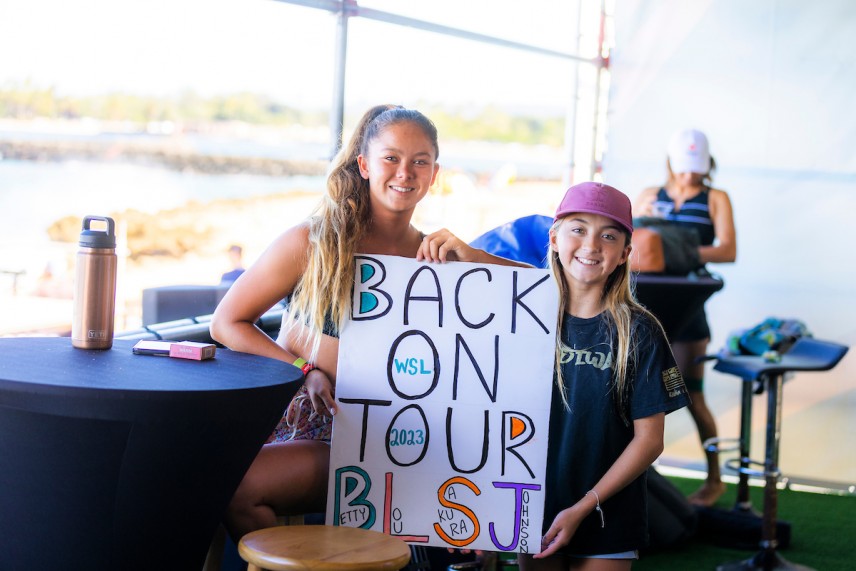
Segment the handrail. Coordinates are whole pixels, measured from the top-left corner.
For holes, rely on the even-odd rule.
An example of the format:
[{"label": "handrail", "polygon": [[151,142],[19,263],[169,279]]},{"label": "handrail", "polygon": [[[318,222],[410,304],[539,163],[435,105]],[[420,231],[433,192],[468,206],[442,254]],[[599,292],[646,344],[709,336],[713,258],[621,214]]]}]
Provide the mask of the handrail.
[{"label": "handrail", "polygon": [[[187,341],[215,343],[210,334],[210,328],[211,314],[199,316],[154,324],[116,334],[114,339],[133,340],[148,340]],[[275,338],[279,331],[282,318],[285,308],[282,303],[276,306],[261,316],[255,324],[270,337]]]},{"label": "handrail", "polygon": [[499,37],[445,25],[371,8],[361,6],[354,0],[287,0],[275,0],[284,3],[325,10],[335,14],[343,11],[349,17],[358,17],[411,28],[472,41],[553,57],[570,60],[597,66],[604,64],[600,58],[582,56],[568,52],[543,47],[537,45],[514,41]]}]

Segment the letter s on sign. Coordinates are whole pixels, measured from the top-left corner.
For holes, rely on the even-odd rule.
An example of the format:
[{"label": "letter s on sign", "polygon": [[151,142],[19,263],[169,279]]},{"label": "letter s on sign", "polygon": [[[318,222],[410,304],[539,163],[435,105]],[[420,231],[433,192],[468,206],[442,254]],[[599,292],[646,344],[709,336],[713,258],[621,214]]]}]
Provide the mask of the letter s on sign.
[{"label": "letter s on sign", "polygon": [[446,542],[457,547],[463,547],[470,544],[478,537],[480,530],[479,520],[473,511],[466,506],[454,502],[448,501],[445,497],[445,493],[448,488],[455,484],[460,484],[472,490],[477,496],[481,493],[478,487],[471,481],[463,477],[457,476],[448,480],[442,485],[438,491],[438,496],[440,504],[446,507],[458,510],[460,511],[473,522],[473,531],[470,536],[462,539],[452,539],[438,523],[434,523],[434,528],[437,534]]}]

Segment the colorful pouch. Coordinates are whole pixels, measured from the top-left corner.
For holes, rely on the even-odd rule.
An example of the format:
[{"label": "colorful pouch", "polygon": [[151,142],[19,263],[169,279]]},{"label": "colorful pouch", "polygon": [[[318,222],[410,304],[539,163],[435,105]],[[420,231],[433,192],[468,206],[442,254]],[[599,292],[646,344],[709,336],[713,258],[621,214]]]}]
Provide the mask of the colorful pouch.
[{"label": "colorful pouch", "polygon": [[[310,399],[305,384],[296,393],[283,416],[266,443],[284,442],[290,440],[319,440],[330,441],[332,434],[332,419],[326,417],[315,412]],[[294,423],[289,423],[286,418],[291,411],[294,419]]]}]

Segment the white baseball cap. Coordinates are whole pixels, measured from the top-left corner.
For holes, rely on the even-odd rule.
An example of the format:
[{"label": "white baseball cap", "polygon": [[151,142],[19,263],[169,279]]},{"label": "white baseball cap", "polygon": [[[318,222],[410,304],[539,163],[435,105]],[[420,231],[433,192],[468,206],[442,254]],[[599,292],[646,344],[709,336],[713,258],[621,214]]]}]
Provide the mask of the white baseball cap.
[{"label": "white baseball cap", "polygon": [[673,173],[689,172],[703,174],[708,174],[711,169],[711,161],[708,140],[702,132],[692,129],[678,131],[673,135],[668,146],[668,160]]}]

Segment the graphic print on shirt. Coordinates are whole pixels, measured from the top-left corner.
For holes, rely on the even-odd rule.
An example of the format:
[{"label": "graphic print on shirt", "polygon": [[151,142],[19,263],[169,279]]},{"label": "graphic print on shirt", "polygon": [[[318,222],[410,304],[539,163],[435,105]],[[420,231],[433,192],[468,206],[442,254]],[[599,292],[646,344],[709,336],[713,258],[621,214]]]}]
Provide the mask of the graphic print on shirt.
[{"label": "graphic print on shirt", "polygon": [[570,348],[562,343],[561,352],[561,364],[567,364],[571,363],[574,366],[591,366],[597,369],[602,370],[611,369],[613,360],[612,353],[610,346],[605,344],[599,345],[605,350],[601,351],[597,351],[592,348],[580,348],[582,349]]}]

